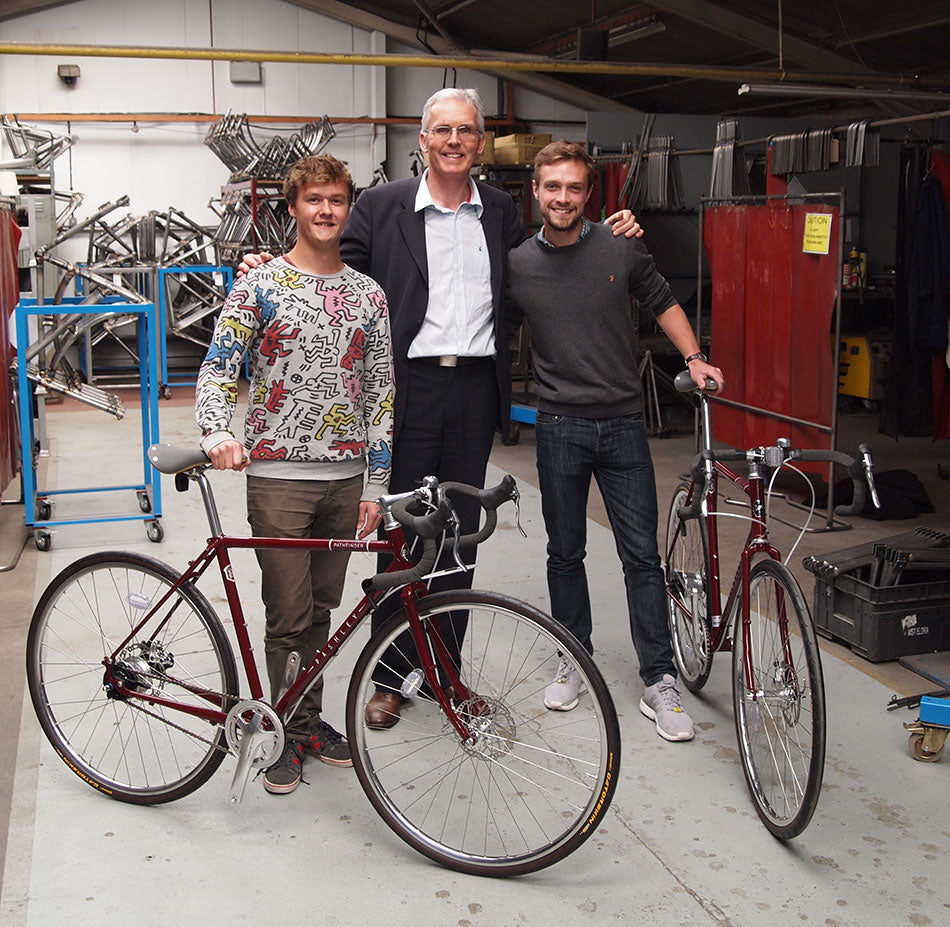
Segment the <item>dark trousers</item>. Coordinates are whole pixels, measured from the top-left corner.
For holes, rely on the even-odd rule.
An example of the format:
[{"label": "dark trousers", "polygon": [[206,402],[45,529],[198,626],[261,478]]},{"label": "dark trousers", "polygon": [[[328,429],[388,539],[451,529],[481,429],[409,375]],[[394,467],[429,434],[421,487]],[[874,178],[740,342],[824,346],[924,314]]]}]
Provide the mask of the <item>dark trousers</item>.
[{"label": "dark trousers", "polygon": [[639,659],[641,677],[645,685],[654,685],[666,672],[676,677],[667,618],[665,584],[657,547],[657,506],[654,470],[641,414],[609,419],[587,419],[539,413],[536,422],[536,451],[544,521],[548,536],[547,574],[552,613],[592,653],[592,617],[585,564],[586,548],[587,502],[591,478],[596,479],[603,498],[623,570],[632,639]]},{"label": "dark trousers", "polygon": [[[295,650],[300,655],[303,668],[327,642],[331,611],[339,606],[344,585],[349,552],[297,550],[256,550],[262,574],[261,593],[265,608],[265,655],[272,702],[276,700],[282,685],[288,655]],[[254,536],[296,538],[353,538],[356,528],[364,478],[360,475],[348,479],[329,481],[276,479],[247,476],[248,519]],[[322,677],[303,699],[287,726],[287,735],[294,740],[307,741],[310,726],[320,718],[323,683]]]},{"label": "dark trousers", "polygon": [[[390,492],[403,492],[419,487],[424,476],[435,476],[441,481],[455,481],[483,487],[497,420],[498,390],[493,358],[486,358],[484,362],[455,368],[433,366],[421,361],[410,361],[404,414],[394,446]],[[411,642],[406,634],[386,656],[373,675],[378,688],[398,690],[406,673],[413,668],[402,655],[413,650]],[[472,498],[457,496],[452,500],[461,521],[461,533],[470,533],[477,529],[481,507]],[[451,623],[446,619],[442,637],[456,657],[464,635],[467,614],[453,614]],[[473,575],[470,571],[436,579],[430,585],[430,591],[472,587]],[[373,614],[372,631],[377,632],[400,607],[398,596],[392,596]],[[441,568],[452,563],[451,552],[445,552],[437,566]],[[388,558],[380,557],[379,570],[388,566]],[[465,558],[474,565],[474,551]]]}]

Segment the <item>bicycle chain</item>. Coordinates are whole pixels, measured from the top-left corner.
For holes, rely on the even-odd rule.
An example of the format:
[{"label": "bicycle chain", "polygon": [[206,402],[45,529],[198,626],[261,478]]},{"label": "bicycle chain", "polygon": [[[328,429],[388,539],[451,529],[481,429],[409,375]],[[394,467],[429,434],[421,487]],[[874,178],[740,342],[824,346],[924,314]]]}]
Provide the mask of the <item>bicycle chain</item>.
[{"label": "bicycle chain", "polygon": [[[225,754],[230,754],[230,750],[223,746],[179,725],[165,717],[139,704],[137,700],[122,698],[123,702],[130,707],[163,723]],[[176,682],[172,677],[151,673],[138,672],[139,676],[155,679],[164,682]],[[223,700],[228,700],[236,704],[240,701],[239,697],[222,693]]]}]

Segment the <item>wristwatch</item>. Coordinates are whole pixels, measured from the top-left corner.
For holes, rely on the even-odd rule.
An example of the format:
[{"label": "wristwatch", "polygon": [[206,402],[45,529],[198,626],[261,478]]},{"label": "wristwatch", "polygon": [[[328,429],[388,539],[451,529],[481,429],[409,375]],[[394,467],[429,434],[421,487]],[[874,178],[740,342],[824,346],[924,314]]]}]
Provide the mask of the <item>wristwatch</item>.
[{"label": "wristwatch", "polygon": [[685,362],[687,365],[694,360],[700,360],[704,362],[708,362],[708,358],[704,353],[700,352],[696,352],[685,358]]}]

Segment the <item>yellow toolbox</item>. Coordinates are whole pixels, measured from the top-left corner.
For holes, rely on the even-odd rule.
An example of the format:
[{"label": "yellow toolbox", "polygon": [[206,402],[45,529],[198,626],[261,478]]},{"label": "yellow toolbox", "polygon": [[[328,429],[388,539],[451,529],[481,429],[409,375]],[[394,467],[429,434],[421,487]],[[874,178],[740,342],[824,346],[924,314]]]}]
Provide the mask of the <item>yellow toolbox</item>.
[{"label": "yellow toolbox", "polygon": [[840,394],[874,401],[883,398],[883,383],[886,366],[890,356],[890,342],[886,340],[872,340],[865,336],[857,336],[845,335],[840,337],[838,378]]}]

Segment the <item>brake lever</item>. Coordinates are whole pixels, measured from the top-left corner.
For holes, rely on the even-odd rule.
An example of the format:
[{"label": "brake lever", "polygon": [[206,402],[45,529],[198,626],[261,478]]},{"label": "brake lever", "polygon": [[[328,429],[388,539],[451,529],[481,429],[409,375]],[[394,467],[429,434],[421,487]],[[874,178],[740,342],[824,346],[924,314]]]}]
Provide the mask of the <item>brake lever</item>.
[{"label": "brake lever", "polygon": [[522,537],[526,539],[528,537],[522,526],[520,519],[520,491],[516,485],[513,489],[511,495],[511,501],[514,502],[516,510],[516,526]]},{"label": "brake lever", "polygon": [[446,530],[451,530],[454,538],[453,542],[452,553],[454,561],[459,568],[464,571],[468,571],[471,568],[462,561],[460,553],[460,521],[454,508],[449,503],[450,511],[445,523]]},{"label": "brake lever", "polygon": [[864,465],[866,478],[871,494],[872,501],[876,509],[881,509],[881,503],[877,492],[873,474],[871,454],[869,450],[865,450],[862,455],[862,460]]}]

